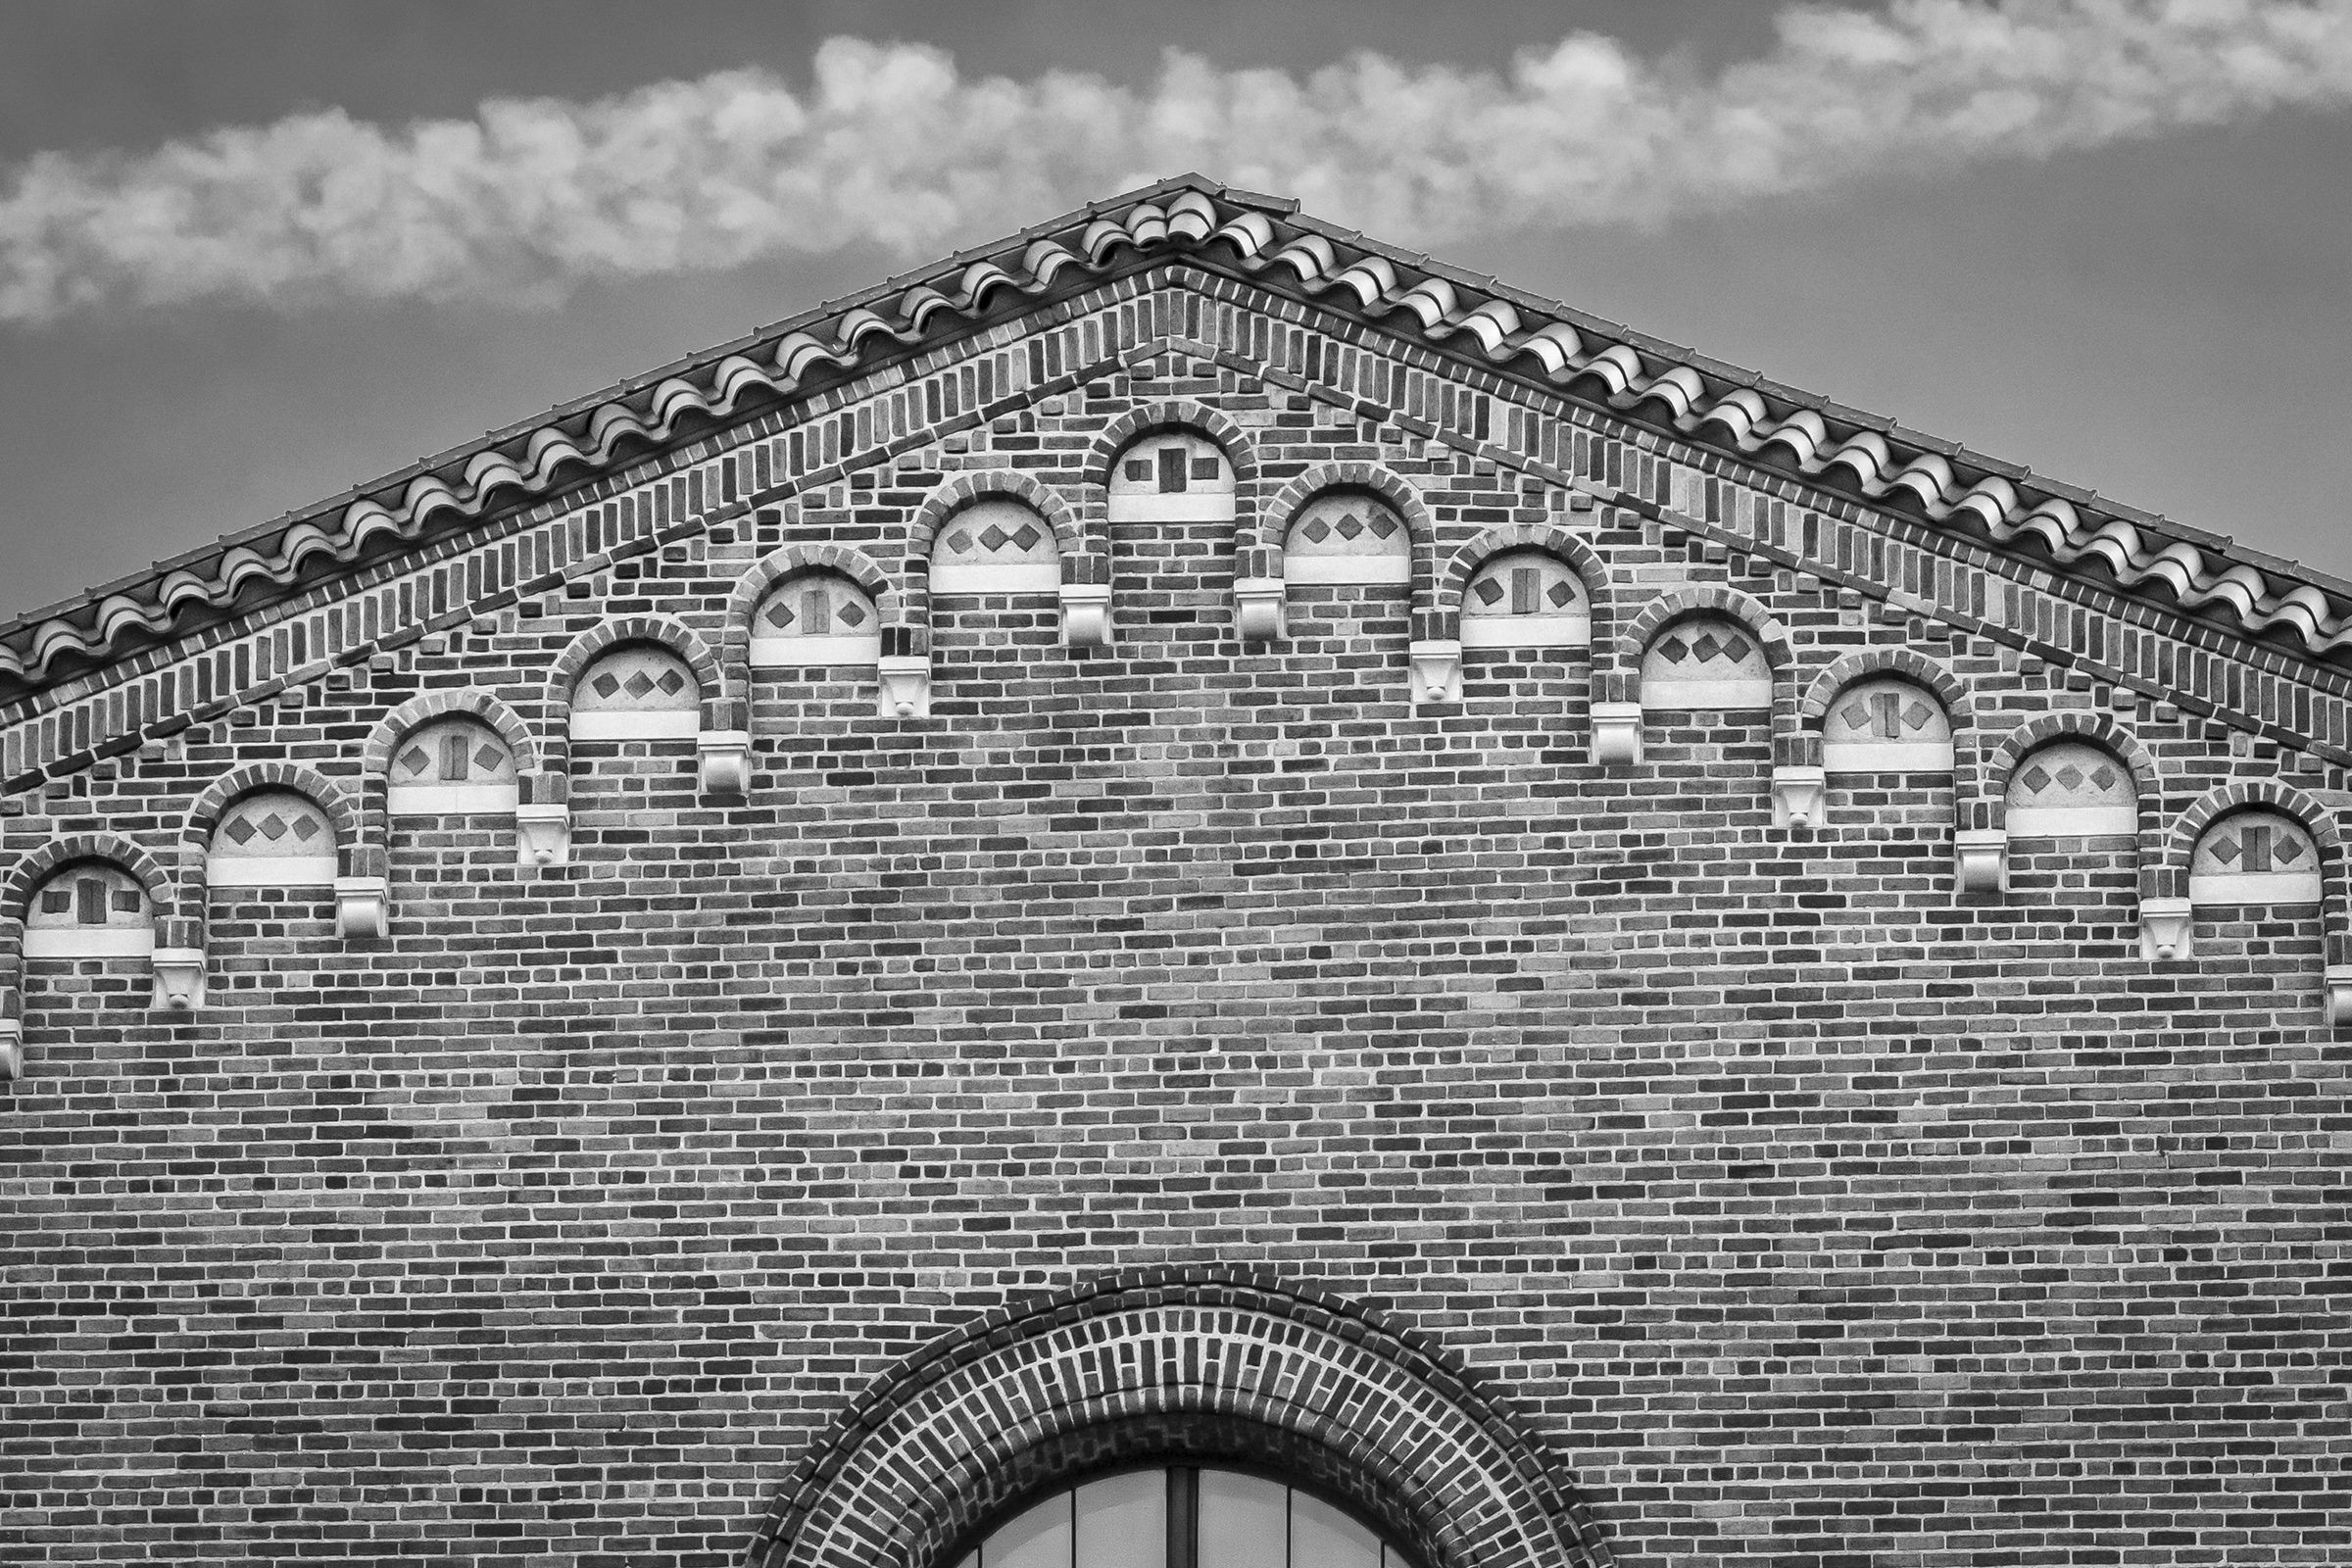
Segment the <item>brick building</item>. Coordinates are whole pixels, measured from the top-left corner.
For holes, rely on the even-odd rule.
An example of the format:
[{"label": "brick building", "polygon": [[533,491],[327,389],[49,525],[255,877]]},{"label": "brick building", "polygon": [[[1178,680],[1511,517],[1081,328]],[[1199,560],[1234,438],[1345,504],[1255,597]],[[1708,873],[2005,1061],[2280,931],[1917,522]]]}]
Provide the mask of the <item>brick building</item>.
[{"label": "brick building", "polygon": [[2344,793],[2352,742],[2352,588],[1318,221],[1277,201],[1187,177],[1082,211],[648,375],[0,630],[0,1181],[6,1219],[0,1555],[6,1562],[1019,1568],[1541,1568],[2352,1561],[2352,1146]]}]

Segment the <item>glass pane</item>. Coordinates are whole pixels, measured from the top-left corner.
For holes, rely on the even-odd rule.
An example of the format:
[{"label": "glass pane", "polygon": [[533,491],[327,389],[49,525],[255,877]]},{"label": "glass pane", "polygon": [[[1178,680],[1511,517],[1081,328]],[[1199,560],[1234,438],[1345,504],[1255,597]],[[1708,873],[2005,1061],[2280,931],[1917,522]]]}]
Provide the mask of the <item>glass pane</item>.
[{"label": "glass pane", "polygon": [[990,1536],[981,1547],[982,1568],[1072,1568],[1071,1493],[1061,1493],[1024,1512]]},{"label": "glass pane", "polygon": [[1325,1502],[1303,1494],[1293,1492],[1290,1523],[1292,1542],[1290,1568],[1380,1568],[1382,1545],[1374,1532]]},{"label": "glass pane", "polygon": [[1288,1488],[1279,1483],[1228,1471],[1203,1470],[1199,1476],[1199,1568],[1286,1568],[1288,1525]]},{"label": "glass pane", "polygon": [[1083,1486],[1076,1491],[1075,1517],[1076,1568],[1166,1568],[1167,1522],[1166,1517],[1167,1478],[1164,1469],[1111,1477]]}]

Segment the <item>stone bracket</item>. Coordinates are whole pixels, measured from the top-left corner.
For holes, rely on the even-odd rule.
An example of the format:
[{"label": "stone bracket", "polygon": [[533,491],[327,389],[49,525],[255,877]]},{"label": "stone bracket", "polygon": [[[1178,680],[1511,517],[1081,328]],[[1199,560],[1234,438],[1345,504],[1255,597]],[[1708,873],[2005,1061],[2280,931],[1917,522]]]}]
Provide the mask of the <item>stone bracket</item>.
[{"label": "stone bracket", "polygon": [[1112,638],[1110,608],[1111,589],[1107,583],[1063,583],[1059,588],[1063,642],[1069,648],[1102,648],[1110,646]]},{"label": "stone bracket", "polygon": [[2008,882],[2007,836],[2005,828],[1958,830],[1954,837],[1955,868],[1959,890],[1965,894],[1994,894],[2007,892]]},{"label": "stone bracket", "polygon": [[569,844],[568,806],[559,803],[517,805],[515,815],[518,864],[543,867],[567,863]]},{"label": "stone bracket", "polygon": [[1285,585],[1282,578],[1238,578],[1233,586],[1236,625],[1241,638],[1246,641],[1266,642],[1278,640],[1284,636]]},{"label": "stone bracket", "polygon": [[2328,1028],[2337,1029],[2352,1026],[2352,965],[2328,965],[2324,971],[2323,992],[2324,1021]]},{"label": "stone bracket", "polygon": [[748,730],[704,731],[697,738],[700,788],[703,794],[742,797],[750,793],[752,740]]},{"label": "stone bracket", "polygon": [[928,717],[930,710],[931,671],[928,657],[923,655],[886,655],[879,660],[877,666],[879,716],[900,718]]},{"label": "stone bracket", "polygon": [[1642,757],[1643,713],[1639,702],[1595,702],[1591,705],[1592,760],[1604,767],[1638,766]]},{"label": "stone bracket", "polygon": [[151,957],[154,988],[157,1000],[173,1009],[193,1009],[203,1005],[206,976],[205,952],[198,948],[157,948]]},{"label": "stone bracket", "polygon": [[1775,766],[1771,782],[1772,815],[1775,827],[1818,828],[1824,825],[1826,810],[1826,771],[1819,765],[1783,763]]},{"label": "stone bracket", "polygon": [[388,933],[389,887],[388,878],[381,876],[337,877],[334,885],[338,935],[346,940],[380,939]]},{"label": "stone bracket", "polygon": [[23,1068],[23,1027],[21,1017],[0,1017],[0,1082],[11,1082],[21,1076]]},{"label": "stone bracket", "polygon": [[1453,639],[1429,639],[1412,642],[1408,648],[1408,665],[1412,701],[1416,706],[1439,703],[1459,703],[1462,699],[1462,643]]},{"label": "stone bracket", "polygon": [[2142,898],[2139,907],[2142,957],[2151,961],[2184,959],[2191,955],[2194,906],[2189,899],[2178,897]]}]

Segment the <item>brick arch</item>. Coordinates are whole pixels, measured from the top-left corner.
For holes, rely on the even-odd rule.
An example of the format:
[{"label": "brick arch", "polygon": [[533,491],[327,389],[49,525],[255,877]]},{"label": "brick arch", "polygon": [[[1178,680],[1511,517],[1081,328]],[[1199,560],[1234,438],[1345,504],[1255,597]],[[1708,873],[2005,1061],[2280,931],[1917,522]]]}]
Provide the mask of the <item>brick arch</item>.
[{"label": "brick arch", "polygon": [[300,764],[273,761],[246,764],[217,778],[198,795],[183,824],[178,843],[177,910],[165,929],[164,947],[201,948],[209,890],[208,855],[213,834],[222,814],[240,799],[263,789],[285,789],[307,798],[326,815],[336,840],[338,871],[341,876],[383,876],[387,860],[380,844],[369,845],[363,834],[360,810],[348,788]]},{"label": "brick arch", "polygon": [[828,543],[800,543],[776,550],[759,560],[737,582],[730,595],[719,655],[727,695],[748,700],[750,689],[750,651],[753,615],[775,584],[803,571],[829,571],[851,580],[873,599],[881,627],[903,626],[902,596],[888,574],[869,557],[854,548]]},{"label": "brick arch", "polygon": [[1492,527],[1466,541],[1453,552],[1437,583],[1434,609],[1440,637],[1458,637],[1462,599],[1473,576],[1493,558],[1515,551],[1535,550],[1551,556],[1575,573],[1586,590],[1592,612],[1593,647],[1606,647],[1613,622],[1613,582],[1606,564],[1587,542],[1565,529],[1551,524],[1522,523]]},{"label": "brick arch", "polygon": [[1931,692],[1939,701],[1952,732],[1954,781],[1978,777],[1975,759],[1979,743],[1972,697],[1967,686],[1940,663],[1905,647],[1857,650],[1836,659],[1816,675],[1799,702],[1798,717],[1811,749],[1820,747],[1824,721],[1839,694],[1859,681],[1882,676],[1897,676]]},{"label": "brick arch", "polygon": [[74,864],[100,860],[135,877],[149,898],[150,919],[160,927],[174,906],[172,877],[160,860],[142,845],[111,831],[66,834],[38,845],[16,861],[0,881],[0,1018],[15,1019],[22,1015],[23,942],[30,896],[52,873]]},{"label": "brick arch", "polygon": [[2291,816],[2310,832],[2324,858],[2323,901],[2329,935],[2345,931],[2345,848],[2334,810],[2317,797],[2287,782],[2271,779],[2244,779],[2212,788],[2177,815],[2165,838],[2157,883],[2166,896],[2186,896],[2188,872],[2195,846],[2211,824],[2242,808],[2265,807]]},{"label": "brick arch", "polygon": [[[1302,508],[1328,491],[1357,491],[1370,493],[1393,505],[1406,525],[1411,556],[1411,602],[1417,637],[1430,635],[1439,572],[1434,522],[1418,491],[1400,475],[1383,466],[1365,461],[1316,465],[1290,478],[1261,510],[1252,545],[1243,545],[1237,577],[1282,578],[1283,554],[1289,528]],[[1253,537],[1237,531],[1237,545]]]},{"label": "brick arch", "polygon": [[2071,710],[2041,715],[2009,732],[1996,745],[1979,748],[1977,773],[1962,793],[1968,817],[1963,826],[1984,829],[2004,827],[2007,787],[2014,770],[2033,751],[2057,739],[2078,739],[2099,746],[2122,760],[2132,773],[2139,820],[2139,859],[2144,880],[2160,862],[2161,845],[2156,833],[2165,794],[2155,759],[2133,733],[2105,714],[2086,710]]},{"label": "brick arch", "polygon": [[[1117,458],[1138,439],[1178,429],[1188,429],[1218,446],[1233,468],[1238,486],[1257,480],[1260,469],[1254,443],[1248,430],[1219,409],[1189,399],[1168,399],[1142,405],[1113,419],[1090,444],[1082,472],[1090,496],[1107,489]],[[1237,487],[1237,509],[1242,500]]]},{"label": "brick arch", "polygon": [[589,664],[610,649],[632,643],[652,643],[666,648],[687,662],[697,682],[700,697],[701,728],[705,733],[743,728],[740,700],[727,697],[720,664],[705,640],[685,623],[664,615],[634,615],[603,621],[577,635],[550,667],[545,704],[544,767],[549,773],[567,773],[569,760],[569,721],[574,686]]},{"label": "brick arch", "polygon": [[1678,621],[1701,615],[1722,614],[1740,622],[1755,637],[1771,670],[1772,721],[1777,760],[1791,760],[1777,754],[1788,749],[1785,743],[1800,738],[1794,688],[1794,653],[1787,627],[1752,596],[1721,585],[1701,584],[1684,586],[1659,595],[1633,615],[1613,642],[1613,665],[1600,683],[1607,700],[1639,702],[1642,661],[1651,641]]},{"label": "brick arch", "polygon": [[1356,1479],[1342,1494],[1369,1499],[1441,1568],[1603,1568],[1609,1559],[1595,1525],[1512,1411],[1421,1339],[1392,1329],[1358,1304],[1270,1280],[1194,1272],[1125,1275],[978,1318],[915,1353],[870,1387],[801,1462],[757,1531],[748,1568],[935,1568],[949,1549],[1020,1495],[1057,1484],[1084,1464],[1168,1452],[1265,1460]]},{"label": "brick arch", "polygon": [[[931,614],[929,569],[932,547],[938,531],[955,513],[976,502],[992,499],[1014,500],[1039,514],[1054,533],[1060,559],[1061,581],[1066,584],[1108,583],[1108,549],[1094,550],[1078,516],[1058,493],[1028,473],[1005,468],[959,474],[942,483],[927,496],[909,522],[901,568],[906,653],[928,654]],[[898,639],[885,629],[885,653],[899,652]]]},{"label": "brick arch", "polygon": [[491,693],[469,690],[430,692],[410,699],[388,711],[371,730],[362,752],[360,818],[369,842],[381,842],[387,820],[386,798],[392,755],[411,732],[434,720],[453,715],[475,718],[496,732],[513,753],[518,775],[540,771],[542,747],[530,728],[509,705]]}]

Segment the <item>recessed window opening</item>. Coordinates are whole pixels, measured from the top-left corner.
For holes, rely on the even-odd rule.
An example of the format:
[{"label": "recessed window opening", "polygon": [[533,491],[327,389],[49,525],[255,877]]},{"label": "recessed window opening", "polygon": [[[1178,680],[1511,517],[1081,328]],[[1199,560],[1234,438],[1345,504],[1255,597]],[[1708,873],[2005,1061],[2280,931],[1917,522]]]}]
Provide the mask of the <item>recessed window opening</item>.
[{"label": "recessed window opening", "polygon": [[1092,1480],[1034,1502],[991,1530],[956,1568],[1414,1568],[1414,1560],[1367,1524],[1323,1497],[1277,1479],[1230,1469],[1176,1466],[1122,1472]]}]

